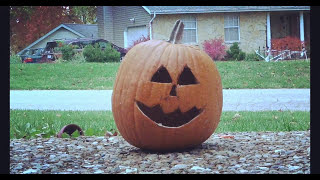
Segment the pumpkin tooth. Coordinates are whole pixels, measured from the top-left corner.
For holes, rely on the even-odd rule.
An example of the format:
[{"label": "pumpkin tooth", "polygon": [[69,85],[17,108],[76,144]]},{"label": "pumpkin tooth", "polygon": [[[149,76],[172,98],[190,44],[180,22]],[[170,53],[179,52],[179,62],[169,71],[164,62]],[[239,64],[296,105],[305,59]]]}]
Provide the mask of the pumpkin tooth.
[{"label": "pumpkin tooth", "polygon": [[193,107],[189,110],[183,113],[181,111],[179,108],[174,111],[170,113],[164,113],[160,105],[152,106],[154,107],[149,107],[145,105],[141,102],[138,101],[136,102],[140,110],[150,119],[156,123],[161,126],[170,127],[178,127],[183,125],[189,122],[196,117],[202,112],[202,109],[199,109],[195,106]]}]

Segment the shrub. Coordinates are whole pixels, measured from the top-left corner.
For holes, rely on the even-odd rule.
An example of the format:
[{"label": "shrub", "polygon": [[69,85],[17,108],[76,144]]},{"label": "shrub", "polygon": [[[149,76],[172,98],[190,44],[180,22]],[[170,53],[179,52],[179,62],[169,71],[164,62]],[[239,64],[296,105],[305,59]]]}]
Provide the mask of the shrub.
[{"label": "shrub", "polygon": [[221,60],[225,58],[226,54],[226,47],[222,38],[220,38],[216,39],[206,40],[202,43],[204,51],[214,60]]},{"label": "shrub", "polygon": [[70,62],[73,63],[85,63],[86,61],[85,56],[84,58],[83,52],[78,52],[80,53],[76,53],[73,57]]},{"label": "shrub", "polygon": [[105,62],[115,62],[120,61],[120,53],[113,48],[112,47],[110,43],[108,43],[106,47],[103,51],[104,56],[106,60]]},{"label": "shrub", "polygon": [[261,57],[259,56],[255,53],[250,53],[246,54],[244,61],[257,61],[261,60]]},{"label": "shrub", "polygon": [[102,62],[102,57],[103,59],[102,53],[100,49],[96,49],[95,47],[90,44],[86,46],[85,47],[83,51],[83,54],[86,60],[86,61],[91,62]]},{"label": "shrub", "polygon": [[86,46],[83,51],[83,55],[88,62],[115,62],[120,60],[120,53],[114,49],[112,48],[110,43],[108,43],[106,47],[102,50],[97,43],[95,46],[89,45]]},{"label": "shrub", "polygon": [[71,60],[74,54],[74,50],[73,52],[74,47],[71,45],[63,45],[60,47],[55,48],[55,52],[56,51],[60,52],[59,51],[62,53],[62,57],[63,59],[68,61]]},{"label": "shrub", "polygon": [[65,63],[68,62],[61,57],[60,57],[56,59],[55,62],[57,64]]},{"label": "shrub", "polygon": [[230,47],[228,51],[227,49],[227,56],[229,60],[234,60],[238,61],[240,60],[244,60],[246,55],[239,47],[238,42],[233,43]]},{"label": "shrub", "polygon": [[150,36],[144,37],[144,35],[142,35],[139,39],[133,42],[133,45],[132,45],[126,49],[127,51],[128,52],[131,48],[140,43],[145,42],[149,40],[150,40]]},{"label": "shrub", "polygon": [[295,37],[292,37],[288,36],[284,38],[272,39],[271,41],[272,45],[272,49],[277,50],[286,50],[297,51],[301,51],[302,49],[302,43],[299,38]]},{"label": "shrub", "polygon": [[13,53],[14,54],[10,55],[10,64],[15,64],[22,63],[21,57]]}]

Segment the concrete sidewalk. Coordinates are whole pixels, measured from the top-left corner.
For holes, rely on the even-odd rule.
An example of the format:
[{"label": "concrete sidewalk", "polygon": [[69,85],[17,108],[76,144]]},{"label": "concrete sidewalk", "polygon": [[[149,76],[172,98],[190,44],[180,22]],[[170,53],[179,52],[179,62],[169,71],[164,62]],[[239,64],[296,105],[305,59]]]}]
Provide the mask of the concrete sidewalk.
[{"label": "concrete sidewalk", "polygon": [[[10,109],[41,110],[75,110],[83,111],[90,110],[94,111],[103,110],[111,110],[111,100],[112,90],[30,90],[32,91],[24,90],[10,90]],[[310,111],[310,89],[235,89],[229,90],[223,90],[223,111],[260,111],[279,110],[306,111]]]}]

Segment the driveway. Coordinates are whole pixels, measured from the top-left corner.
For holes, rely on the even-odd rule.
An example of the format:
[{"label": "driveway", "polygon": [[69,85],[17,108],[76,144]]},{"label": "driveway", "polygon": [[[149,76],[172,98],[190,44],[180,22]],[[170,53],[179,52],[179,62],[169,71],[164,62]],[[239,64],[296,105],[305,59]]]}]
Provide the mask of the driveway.
[{"label": "driveway", "polygon": [[[76,110],[83,111],[90,110],[94,111],[103,110],[111,110],[111,100],[112,90],[29,90],[10,90],[10,109],[41,110]],[[223,111],[262,111],[277,110],[310,111],[310,89],[230,89],[232,90],[225,89],[223,92]]]}]

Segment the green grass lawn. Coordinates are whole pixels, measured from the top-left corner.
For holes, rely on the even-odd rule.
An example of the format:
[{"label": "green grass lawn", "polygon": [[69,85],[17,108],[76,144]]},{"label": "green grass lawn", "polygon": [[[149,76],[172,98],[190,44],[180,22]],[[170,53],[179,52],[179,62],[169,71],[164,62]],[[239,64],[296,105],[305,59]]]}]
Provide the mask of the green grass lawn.
[{"label": "green grass lawn", "polygon": [[94,89],[95,90],[112,89],[116,74],[120,64],[121,63],[59,63],[55,64],[51,63],[45,63],[41,64],[10,64],[10,90],[30,90],[34,89],[45,90],[86,90]]},{"label": "green grass lawn", "polygon": [[[69,63],[59,63],[55,64],[10,64],[10,90],[31,90],[35,89],[44,90],[54,89],[65,90],[103,90],[112,89],[116,74],[119,67],[120,63],[81,63],[77,64]],[[216,62],[216,64],[221,76],[224,89],[243,89],[272,88],[310,88],[310,61],[300,60],[296,61],[270,62],[259,61],[221,62]],[[44,137],[48,137],[56,135],[62,127],[68,124],[74,123],[80,126],[84,131],[85,135],[92,136],[102,136],[108,131],[113,132],[117,130],[111,111],[64,111],[10,110],[10,138],[33,138],[40,134]],[[264,111],[260,112],[222,112],[221,121],[215,133],[227,132],[256,131],[281,131],[306,130],[310,128],[310,112],[298,111],[285,111],[281,112],[277,111]]]},{"label": "green grass lawn", "polygon": [[[107,131],[114,132],[117,130],[111,111],[49,111],[27,110],[10,110],[10,139],[21,138],[32,138],[39,137],[36,135],[42,133],[42,137],[47,138],[51,136],[55,136],[60,130],[64,126],[68,124],[76,124],[80,126],[84,132],[86,136],[104,136]],[[310,129],[310,112],[304,111],[271,111],[251,112],[245,111],[235,112],[230,111],[226,112],[222,112],[221,120],[215,133],[231,132],[270,131],[304,131]]]},{"label": "green grass lawn", "polygon": [[[77,64],[71,63],[55,63],[50,64],[10,64],[10,90],[30,90],[34,89],[45,90],[53,89],[68,90],[89,90],[87,89],[103,90],[112,89],[116,74],[119,67],[120,63],[81,63]],[[295,61],[270,62],[258,61],[231,61],[215,62],[220,73],[224,90],[225,89],[241,89],[274,88],[310,88],[310,61],[300,60]]]},{"label": "green grass lawn", "polygon": [[269,62],[259,61],[247,62],[243,61],[237,62],[218,62],[216,63],[222,79],[223,88],[239,89],[243,89],[274,88],[310,88],[310,61],[300,60],[292,61]]}]

